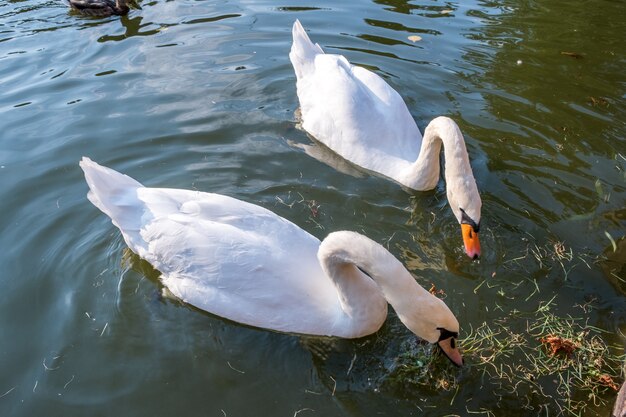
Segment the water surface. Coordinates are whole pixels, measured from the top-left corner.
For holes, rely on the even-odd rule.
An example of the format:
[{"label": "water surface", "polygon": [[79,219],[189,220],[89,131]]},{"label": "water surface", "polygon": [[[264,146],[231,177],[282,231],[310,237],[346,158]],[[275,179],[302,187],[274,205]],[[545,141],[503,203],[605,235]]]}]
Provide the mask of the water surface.
[{"label": "water surface", "polygon": [[[0,3],[0,248],[0,334],[0,414],[15,416],[52,415],[243,415],[326,416],[467,414],[492,410],[498,415],[556,414],[556,408],[542,403],[522,404],[514,393],[498,398],[475,367],[456,371],[457,389],[445,390],[428,380],[410,386],[393,378],[401,354],[423,348],[393,314],[378,334],[357,341],[315,340],[245,327],[161,297],[158,273],[129,253],[115,227],[85,199],[87,188],[77,163],[84,154],[152,186],[188,188],[221,193],[267,207],[320,238],[333,230],[357,230],[386,245],[411,270],[422,285],[443,288],[464,332],[518,311],[531,312],[550,300],[555,313],[580,317],[602,330],[606,342],[623,348],[626,317],[624,236],[626,188],[624,4],[619,2],[551,2],[327,1],[282,3],[267,1],[151,1],[124,17],[97,19],[76,16],[59,1],[29,0]],[[473,263],[463,255],[458,226],[446,203],[444,180],[432,192],[408,193],[396,184],[352,169],[345,173],[308,155],[302,148],[315,145],[296,125],[295,77],[288,59],[291,25],[297,17],[327,52],[338,53],[384,77],[402,95],[421,129],[436,115],[453,117],[463,129],[483,202],[482,229],[483,259]],[[590,406],[587,415],[607,415],[611,404]],[[607,389],[602,398],[610,403],[616,395]],[[555,255],[560,247],[572,256],[563,259]]]}]

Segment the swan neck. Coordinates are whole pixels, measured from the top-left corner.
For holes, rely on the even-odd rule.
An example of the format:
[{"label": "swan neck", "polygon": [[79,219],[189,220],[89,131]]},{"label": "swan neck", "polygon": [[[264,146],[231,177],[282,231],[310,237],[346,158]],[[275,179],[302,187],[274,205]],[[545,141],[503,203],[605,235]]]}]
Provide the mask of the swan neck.
[{"label": "swan neck", "polygon": [[[403,312],[413,309],[419,297],[431,295],[420,286],[406,269],[395,257],[379,244],[358,233],[345,231],[331,233],[322,243],[318,252],[318,258],[324,271],[336,285],[343,310],[350,315],[352,311],[371,311],[373,302],[384,302],[386,315],[386,306],[387,302],[392,305],[402,320]],[[381,317],[380,326],[386,317]],[[378,300],[373,301],[373,293]]]},{"label": "swan neck", "polygon": [[428,190],[434,188],[439,181],[440,171],[440,154],[442,145],[444,150],[446,183],[449,183],[460,176],[469,175],[473,176],[463,136],[458,126],[451,118],[441,116],[431,121],[424,131],[420,153],[417,160],[412,166],[409,183],[412,188],[418,190]]},{"label": "swan neck", "polygon": [[[458,331],[458,322],[446,305],[419,285],[413,277],[395,257],[379,244],[360,234],[353,232],[342,231],[332,233],[321,243],[318,253],[318,258],[324,271],[336,285],[342,307],[348,316],[354,313],[358,314],[363,323],[369,320],[377,323],[359,332],[354,332],[352,338],[374,332],[381,326],[386,317],[386,303],[391,304],[401,321],[416,335],[432,343],[436,342],[440,334],[438,328],[442,327],[452,331]],[[374,310],[378,311],[376,317],[370,315],[368,319],[362,320]],[[385,307],[381,314],[381,301]]]},{"label": "swan neck", "polygon": [[399,261],[385,249],[375,242],[361,235],[351,232],[336,232],[331,234],[322,242],[318,256],[323,267],[334,282],[341,284],[346,277],[343,273],[348,266],[356,268],[366,273],[380,288],[383,293],[392,292],[394,285],[390,282],[405,269]]},{"label": "swan neck", "polygon": [[453,120],[445,117],[435,119],[436,123],[433,130],[440,139],[443,144],[444,150],[444,156],[446,165],[445,170],[446,181],[454,177],[458,177],[473,176],[464,138],[458,126]]}]

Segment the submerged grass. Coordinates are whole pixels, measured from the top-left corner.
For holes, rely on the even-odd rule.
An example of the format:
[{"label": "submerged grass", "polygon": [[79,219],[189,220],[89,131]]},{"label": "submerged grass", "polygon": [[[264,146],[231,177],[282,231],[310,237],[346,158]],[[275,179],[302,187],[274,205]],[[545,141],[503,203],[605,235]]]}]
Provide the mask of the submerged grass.
[{"label": "submerged grass", "polygon": [[[432,355],[431,349],[412,349],[398,357],[392,376],[394,388],[411,392],[411,386],[429,390],[434,394],[446,390],[453,393],[450,405],[461,400],[456,394],[464,392],[464,386],[480,381],[482,393],[494,399],[492,411],[484,407],[484,401],[480,413],[487,415],[499,415],[498,410],[502,408],[518,407],[522,415],[576,416],[591,415],[600,406],[608,406],[608,402],[624,377],[622,365],[626,358],[621,347],[607,345],[602,336],[602,330],[589,325],[583,318],[561,317],[551,312],[551,301],[540,305],[537,310],[529,313],[514,312],[502,319],[472,328],[468,336],[459,341],[466,362],[462,372],[437,355]],[[464,398],[465,404],[471,404],[471,398]]]},{"label": "submerged grass", "polygon": [[[608,346],[601,336],[602,330],[589,325],[582,318],[560,317],[552,313],[549,302],[542,305],[533,313],[518,313],[491,324],[483,323],[460,342],[469,367],[488,379],[494,388],[494,395],[502,397],[514,394],[520,398],[520,405],[536,411],[537,405],[561,415],[581,416],[591,408],[606,404],[607,393],[618,389],[618,381],[624,377],[621,365],[626,357],[621,348]],[[525,325],[525,329],[518,331],[512,329],[514,323]]]},{"label": "submerged grass", "polygon": [[[593,311],[597,297],[592,293],[557,303],[557,296],[540,301],[546,292],[554,294],[566,283],[571,286],[580,285],[577,276],[568,274],[576,268],[593,270],[594,255],[588,252],[578,253],[561,241],[551,238],[541,244],[529,235],[525,250],[508,259],[504,252],[498,269],[476,285],[473,292],[482,294],[485,302],[474,306],[485,309],[486,314],[495,317],[475,327],[464,325],[462,331],[466,336],[459,342],[466,365],[460,370],[438,355],[433,355],[433,347],[408,341],[401,346],[381,385],[383,389],[408,398],[416,398],[416,392],[424,398],[439,398],[438,403],[448,402],[453,416],[475,414],[498,416],[505,410],[508,416],[578,416],[606,415],[626,372],[622,367],[626,358],[623,345],[611,345],[619,337],[590,324],[599,318]],[[431,284],[430,293],[443,298],[445,294]],[[561,314],[561,303],[573,315]],[[580,307],[580,315],[575,313]]]}]

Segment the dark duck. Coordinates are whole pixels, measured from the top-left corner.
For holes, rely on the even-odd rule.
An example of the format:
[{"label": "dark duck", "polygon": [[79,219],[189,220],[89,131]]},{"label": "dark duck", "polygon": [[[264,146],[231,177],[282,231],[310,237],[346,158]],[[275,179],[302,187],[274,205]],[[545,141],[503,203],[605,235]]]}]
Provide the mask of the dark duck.
[{"label": "dark duck", "polygon": [[133,5],[135,7],[140,9],[139,5],[133,0],[68,0],[70,7],[75,10],[84,15],[91,16],[102,17],[114,15],[118,15],[120,16],[128,14],[130,9],[129,4]]}]

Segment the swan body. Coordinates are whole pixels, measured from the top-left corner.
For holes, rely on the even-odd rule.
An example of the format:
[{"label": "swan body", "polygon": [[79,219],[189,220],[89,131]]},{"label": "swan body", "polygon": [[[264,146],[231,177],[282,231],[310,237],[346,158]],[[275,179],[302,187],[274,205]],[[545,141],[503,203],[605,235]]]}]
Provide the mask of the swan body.
[{"label": "swan body", "polygon": [[446,165],[445,174],[448,201],[458,221],[462,226],[466,251],[471,258],[480,256],[480,247],[477,235],[479,230],[481,201],[469,161],[464,139],[457,124],[448,117],[437,117],[427,126],[423,137],[400,95],[380,77],[369,70],[351,65],[344,56],[324,53],[320,46],[312,42],[297,19],[292,30],[293,44],[289,55],[297,78],[297,94],[301,105],[302,127],[314,137],[345,159],[357,165],[391,179],[411,189],[418,190],[428,190],[434,188],[439,180],[440,169],[439,156],[443,144]]},{"label": "swan body", "polygon": [[292,223],[264,208],[223,195],[187,190],[145,187],[132,178],[100,165],[85,157],[80,161],[89,189],[88,199],[109,217],[120,230],[129,248],[160,271],[163,284],[178,298],[198,308],[240,323],[285,332],[355,338],[376,332],[386,319],[388,302],[392,304],[402,322],[414,333],[432,343],[438,342],[448,356],[459,365],[463,362],[453,343],[459,331],[458,322],[445,303],[421,287],[399,261],[379,244],[358,233],[345,231],[332,233],[322,242]]},{"label": "swan body", "polygon": [[130,9],[128,5],[129,3],[133,3],[136,7],[140,7],[132,0],[68,0],[70,7],[82,14],[89,16],[102,17],[114,15],[120,15],[120,16],[128,14]]}]

